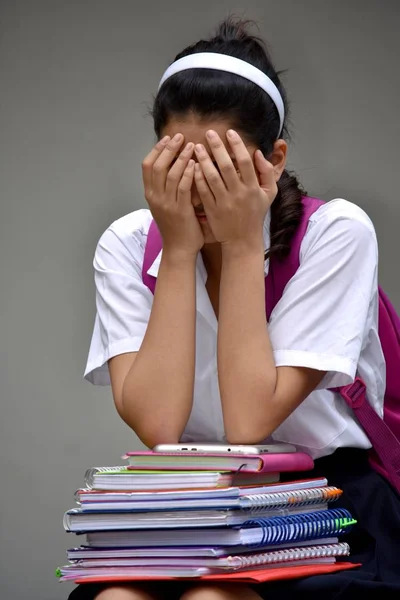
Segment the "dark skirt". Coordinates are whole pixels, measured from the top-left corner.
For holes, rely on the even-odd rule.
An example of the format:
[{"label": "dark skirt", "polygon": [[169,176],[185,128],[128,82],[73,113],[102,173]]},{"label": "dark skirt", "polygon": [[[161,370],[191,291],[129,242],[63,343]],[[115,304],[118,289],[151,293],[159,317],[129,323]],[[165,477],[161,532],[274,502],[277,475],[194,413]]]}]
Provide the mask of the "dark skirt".
[{"label": "dark skirt", "polygon": [[[340,500],[335,503],[335,507],[347,508],[358,522],[350,534],[340,539],[350,544],[351,556],[344,559],[363,564],[359,568],[330,574],[307,577],[302,579],[268,583],[255,585],[253,589],[265,599],[276,598],[280,600],[321,600],[354,600],[354,594],[359,591],[365,600],[377,597],[400,600],[400,497],[386,481],[369,466],[366,451],[351,449],[340,449],[331,456],[316,460],[314,471],[303,475],[327,477],[329,485],[335,485],[344,491]],[[70,594],[69,600],[93,600],[104,587],[87,584],[79,586]],[[170,587],[162,584],[164,590],[168,588],[168,599],[178,600],[181,592],[187,584],[181,583]],[[299,473],[282,474],[281,480],[299,479]]]}]

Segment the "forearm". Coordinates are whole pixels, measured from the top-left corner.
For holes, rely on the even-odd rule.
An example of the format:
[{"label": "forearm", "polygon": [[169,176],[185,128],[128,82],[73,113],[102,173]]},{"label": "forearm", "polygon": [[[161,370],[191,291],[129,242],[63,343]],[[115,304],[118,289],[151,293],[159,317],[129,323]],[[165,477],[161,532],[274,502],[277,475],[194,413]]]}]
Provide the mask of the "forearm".
[{"label": "forearm", "polygon": [[125,419],[149,448],[160,442],[177,442],[182,434],[191,412],[193,396],[195,361],[195,327],[196,317],[195,276],[196,256],[178,256],[164,252],[161,261],[151,315],[142,345],[124,383],[122,399]]},{"label": "forearm", "polygon": [[268,334],[265,309],[264,262],[263,248],[260,242],[260,248],[246,252],[234,247],[224,247],[221,276],[218,339],[218,366],[219,382],[226,435],[229,442],[248,443],[257,443],[272,432],[266,430],[268,405],[274,394],[277,378],[273,354]]}]

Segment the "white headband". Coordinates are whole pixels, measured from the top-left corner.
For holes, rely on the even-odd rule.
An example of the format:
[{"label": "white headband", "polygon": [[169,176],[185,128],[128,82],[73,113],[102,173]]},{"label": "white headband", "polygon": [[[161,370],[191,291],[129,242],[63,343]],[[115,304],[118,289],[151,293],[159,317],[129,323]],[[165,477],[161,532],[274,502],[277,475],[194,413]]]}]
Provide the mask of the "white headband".
[{"label": "white headband", "polygon": [[194,68],[202,68],[219,70],[232,73],[240,76],[253,82],[265,91],[270,97],[276,106],[280,120],[280,127],[278,135],[282,132],[284,121],[284,106],[282,97],[277,87],[269,77],[259,69],[247,62],[231,56],[223,54],[204,52],[206,53],[197,53],[186,56],[176,61],[169,66],[162,77],[159,86],[158,90],[168,78],[181,71]]}]

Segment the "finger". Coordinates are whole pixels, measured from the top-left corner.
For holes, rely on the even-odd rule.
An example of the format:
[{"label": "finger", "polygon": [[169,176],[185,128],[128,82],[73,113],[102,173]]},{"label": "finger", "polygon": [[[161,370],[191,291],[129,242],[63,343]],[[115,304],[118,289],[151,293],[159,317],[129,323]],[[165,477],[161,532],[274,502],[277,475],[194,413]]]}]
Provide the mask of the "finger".
[{"label": "finger", "polygon": [[209,209],[210,211],[215,205],[215,199],[211,190],[205,178],[201,167],[199,163],[195,163],[194,177],[196,188],[205,210]]},{"label": "finger", "polygon": [[195,149],[196,155],[205,179],[215,198],[220,199],[226,195],[227,189],[223,180],[218,170],[215,166],[210,156],[202,144],[196,144]]},{"label": "finger", "polygon": [[190,141],[185,147],[183,151],[181,152],[168,172],[166,180],[166,184],[165,189],[167,193],[175,194],[178,186],[181,180],[190,159],[193,153],[194,148],[194,144]]},{"label": "finger", "polygon": [[227,138],[235,157],[238,169],[240,173],[242,181],[247,185],[253,185],[257,184],[257,177],[252,158],[242,139],[236,131],[232,130],[227,130]]},{"label": "finger", "polygon": [[259,183],[260,187],[266,191],[270,191],[276,189],[276,183],[274,167],[264,156],[261,151],[262,150],[257,150],[255,154],[255,166],[258,172],[259,178]]},{"label": "finger", "polygon": [[170,136],[166,136],[158,142],[144,159],[142,163],[142,175],[145,188],[150,188],[152,181],[152,171],[154,163],[158,158],[160,156],[166,145],[170,140]]},{"label": "finger", "polygon": [[191,198],[191,191],[193,183],[194,177],[194,171],[195,161],[191,158],[184,169],[181,179],[178,185],[177,194],[177,199],[178,203],[185,203],[190,202]]},{"label": "finger", "polygon": [[171,164],[175,158],[183,142],[183,134],[178,133],[170,140],[164,148],[160,156],[156,160],[153,165],[152,174],[152,188],[156,194],[164,194],[167,175]]},{"label": "finger", "polygon": [[218,169],[228,190],[232,191],[238,187],[240,180],[235,167],[225,145],[217,133],[210,129],[206,134],[211,151],[218,166]]}]

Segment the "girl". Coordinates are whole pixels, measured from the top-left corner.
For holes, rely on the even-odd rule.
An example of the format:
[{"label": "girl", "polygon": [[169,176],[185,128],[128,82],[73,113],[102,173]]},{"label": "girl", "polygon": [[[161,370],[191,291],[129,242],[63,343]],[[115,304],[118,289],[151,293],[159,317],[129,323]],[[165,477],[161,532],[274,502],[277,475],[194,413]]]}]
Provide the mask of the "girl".
[{"label": "girl", "polygon": [[[70,594],[70,600],[150,600],[163,597],[173,600],[258,600],[262,598],[349,598],[356,591],[385,593],[385,599],[400,593],[396,551],[400,527],[400,500],[389,484],[368,466],[366,451],[371,445],[340,396],[329,388],[349,384],[358,372],[367,384],[370,404],[381,414],[385,387],[385,365],[377,331],[378,301],[377,273],[378,253],[374,226],[363,210],[341,198],[325,203],[311,218],[301,247],[300,266],[266,324],[264,280],[270,262],[286,255],[301,217],[303,192],[296,178],[285,170],[287,150],[285,122],[287,109],[283,86],[260,40],[247,33],[245,24],[227,19],[209,42],[202,40],[180,53],[162,78],[153,108],[154,128],[159,141],[143,161],[144,191],[150,210],[138,210],[114,222],[101,237],[94,258],[97,314],[85,377],[94,384],[111,385],[117,412],[149,449],[158,443],[194,440],[253,444],[269,440],[290,442],[315,457],[315,474],[344,489],[343,503],[361,523],[350,540],[354,560],[363,563],[359,570],[259,586],[186,584],[130,585],[120,587],[80,586]],[[161,232],[164,248],[147,272],[157,278],[155,297],[142,282],[142,266],[147,234],[153,217]]]}]

